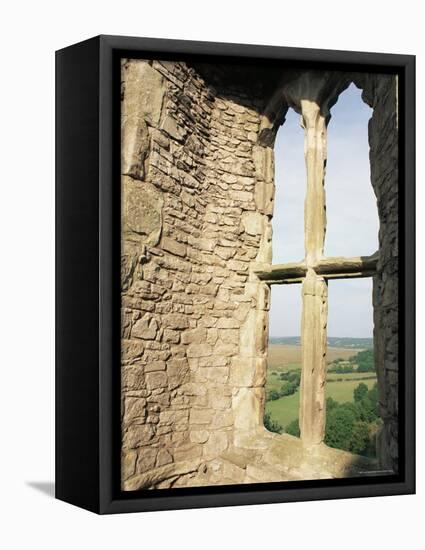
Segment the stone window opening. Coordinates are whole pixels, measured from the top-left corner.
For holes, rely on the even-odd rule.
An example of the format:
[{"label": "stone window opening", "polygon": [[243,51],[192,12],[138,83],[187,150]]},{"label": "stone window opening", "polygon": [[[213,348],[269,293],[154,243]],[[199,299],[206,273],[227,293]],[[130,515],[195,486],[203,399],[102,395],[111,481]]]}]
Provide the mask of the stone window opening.
[{"label": "stone window opening", "polygon": [[[398,456],[398,289],[397,284],[398,242],[397,193],[398,189],[397,76],[371,73],[348,73],[252,65],[239,67],[187,62],[131,59],[123,61],[122,136],[121,351],[122,433],[121,487],[126,491],[145,489],[351,477],[397,470]],[[326,334],[327,281],[346,277],[373,277],[374,339],[380,401],[379,463],[322,444],[325,413],[317,406],[316,389],[324,379]],[[326,223],[323,183],[326,159],[326,131],[331,107],[352,81],[363,90],[362,98],[374,110],[369,126],[371,181],[377,198],[380,222],[379,257],[359,249],[365,256],[327,254],[323,251]],[[304,376],[302,439],[268,432],[263,425],[268,342],[269,285],[303,288],[304,310],[310,320],[303,331],[303,338],[309,345],[309,364],[318,356],[318,366]],[[274,166],[274,137],[290,108],[303,117],[308,171],[305,243],[308,253],[272,261],[272,226],[275,186]]]},{"label": "stone window opening", "polygon": [[285,119],[277,133],[274,145],[275,186],[274,207],[272,222],[273,231],[272,242],[272,255],[273,263],[282,263],[304,258],[304,205],[306,185],[306,173],[304,151],[304,132],[300,124],[300,115],[290,107],[285,115]]},{"label": "stone window opening", "polygon": [[326,419],[327,328],[328,310],[328,282],[332,280],[372,277],[376,274],[378,252],[366,256],[326,256],[324,252],[326,231],[326,208],[325,177],[327,157],[327,133],[331,107],[336,101],[341,92],[350,83],[334,82],[332,88],[327,81],[322,88],[316,87],[316,97],[311,99],[302,99],[312,93],[311,81],[304,82],[304,94],[298,80],[298,89],[294,90],[289,85],[285,97],[288,107],[293,107],[301,116],[301,124],[304,130],[304,152],[306,171],[306,181],[304,211],[304,242],[305,252],[303,260],[276,264],[272,263],[267,270],[257,272],[258,277],[270,288],[275,285],[288,284],[301,284],[302,304],[301,337],[301,370],[299,420],[301,440],[307,445],[317,445],[323,443],[325,435]]}]

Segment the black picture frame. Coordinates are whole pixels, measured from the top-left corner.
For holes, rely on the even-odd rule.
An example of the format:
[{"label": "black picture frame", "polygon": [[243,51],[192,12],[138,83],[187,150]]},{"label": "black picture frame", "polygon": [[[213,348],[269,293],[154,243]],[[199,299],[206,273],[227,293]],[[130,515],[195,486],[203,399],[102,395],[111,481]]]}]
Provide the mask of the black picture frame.
[{"label": "black picture frame", "polygon": [[[100,514],[310,500],[412,494],[415,490],[415,116],[415,56],[354,52],[110,36],[101,35],[56,52],[56,498]],[[400,375],[400,434],[400,469],[397,475],[365,478],[324,480],[148,491],[121,492],[119,488],[119,324],[120,288],[118,267],[120,231],[119,204],[119,144],[116,139],[119,123],[115,106],[119,98],[119,77],[116,60],[124,54],[128,57],[183,59],[194,57],[215,62],[226,59],[270,61],[280,60],[310,67],[391,72],[399,75],[400,137],[399,147],[400,293]]]}]

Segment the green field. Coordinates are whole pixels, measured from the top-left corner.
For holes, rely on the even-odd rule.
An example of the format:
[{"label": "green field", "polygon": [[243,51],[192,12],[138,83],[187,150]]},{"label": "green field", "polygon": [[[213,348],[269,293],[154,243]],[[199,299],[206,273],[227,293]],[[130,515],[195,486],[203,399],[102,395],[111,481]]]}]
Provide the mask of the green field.
[{"label": "green field", "polygon": [[[339,402],[353,401],[353,392],[360,382],[366,384],[370,390],[376,381],[376,376],[372,373],[353,372],[344,374],[332,373],[328,373],[326,391],[326,397],[330,397]],[[284,382],[280,379],[279,374],[284,371],[300,369],[300,351],[298,346],[271,345],[270,350],[273,364],[269,366],[267,379],[266,390],[279,390]],[[285,427],[299,416],[299,390],[295,394],[283,397],[266,403],[266,413],[270,413],[271,419],[278,422],[281,426]],[[329,362],[338,357],[345,358],[356,353],[352,350],[348,350],[340,348],[331,348],[331,353],[327,353]]]},{"label": "green field", "polygon": [[[268,354],[268,367],[270,371],[281,368],[287,369],[292,367],[297,368],[300,368],[301,358],[301,347],[298,345],[274,344],[270,344]],[[359,351],[358,349],[346,348],[338,348],[328,347],[327,352],[327,360],[330,362],[338,358],[344,359],[348,359],[354,355]]]},{"label": "green field", "polygon": [[357,380],[362,381],[366,383],[368,379],[376,379],[376,375],[372,373],[357,372],[340,374],[338,373],[333,373],[331,372],[327,374],[327,381],[339,381],[340,378],[343,378],[345,380]]},{"label": "green field", "polygon": [[274,401],[270,401],[266,403],[265,411],[271,414],[271,419],[276,421],[283,427],[287,426],[291,421],[296,419],[299,415],[299,392],[297,392],[291,396],[283,397]]}]

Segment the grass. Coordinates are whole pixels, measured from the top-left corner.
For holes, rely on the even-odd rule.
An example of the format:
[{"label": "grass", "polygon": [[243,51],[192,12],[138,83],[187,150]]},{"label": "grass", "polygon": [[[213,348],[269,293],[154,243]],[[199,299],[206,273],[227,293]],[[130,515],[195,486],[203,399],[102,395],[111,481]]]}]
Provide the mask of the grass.
[{"label": "grass", "polygon": [[[271,419],[276,421],[284,427],[299,416],[299,390],[291,396],[282,397],[274,401],[270,401],[266,403],[266,412],[271,413]],[[335,401],[342,402],[353,401],[353,392],[359,383],[357,379],[341,381],[327,384],[326,389],[326,397],[332,397]],[[376,377],[362,381],[371,389],[376,380]],[[281,386],[283,381],[276,388]],[[271,389],[268,384],[267,389]]]},{"label": "grass", "polygon": [[[332,397],[335,401],[342,402],[353,401],[353,393],[354,389],[361,383],[357,380],[346,380],[348,381],[336,382],[327,384],[326,389],[326,397]],[[362,380],[362,383],[364,383],[368,386],[368,390],[372,388],[376,380],[376,377],[372,378],[374,379]]]},{"label": "grass", "polygon": [[[280,367],[281,368],[287,369],[289,365],[295,365],[299,366],[301,362],[301,347],[298,346],[278,344],[269,346],[268,361],[268,367],[270,371]],[[356,354],[360,349],[338,348],[327,347],[327,359],[329,363],[338,358],[344,359],[348,359]]]},{"label": "grass", "polygon": [[276,421],[284,428],[293,420],[299,416],[299,391],[290,396],[284,397],[274,401],[270,401],[266,403],[266,412],[271,413],[271,419]]},{"label": "grass", "polygon": [[[285,382],[279,378],[280,372],[290,370],[300,370],[301,355],[299,346],[279,345],[272,345],[269,349],[268,374],[266,387],[268,391],[273,389],[278,390]],[[353,401],[353,392],[360,382],[365,383],[370,389],[376,381],[375,373],[361,373],[356,372],[347,374],[329,373],[327,377],[326,396],[330,397],[339,402]],[[284,427],[299,416],[299,390],[295,394],[272,401],[266,402],[266,412],[271,413],[271,419],[276,421]],[[329,363],[337,358],[348,358],[355,354],[358,350],[339,348],[328,348],[327,358]]]}]

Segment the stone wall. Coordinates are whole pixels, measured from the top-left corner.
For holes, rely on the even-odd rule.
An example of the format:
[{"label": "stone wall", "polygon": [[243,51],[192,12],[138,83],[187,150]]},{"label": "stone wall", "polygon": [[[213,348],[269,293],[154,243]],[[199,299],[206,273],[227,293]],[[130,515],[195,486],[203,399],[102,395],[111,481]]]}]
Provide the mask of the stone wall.
[{"label": "stone wall", "polygon": [[378,453],[382,467],[397,471],[398,467],[398,326],[398,143],[398,114],[397,79],[394,75],[354,75],[353,81],[363,90],[363,99],[374,110],[369,125],[370,161],[371,169],[371,182],[377,197],[378,210],[380,223],[378,272],[374,279],[373,289],[375,362],[377,370],[380,406],[380,415],[384,422],[378,438]]},{"label": "stone wall", "polygon": [[241,96],[221,98],[186,64],[132,60],[123,62],[123,103],[122,216],[123,238],[122,261],[122,348],[123,480],[146,473],[146,479],[133,479],[133,484],[150,485],[152,478],[177,482],[165,472],[171,470],[188,474],[227,449],[233,438],[234,425],[261,424],[264,389],[265,358],[256,358],[251,334],[256,333],[265,352],[267,286],[258,300],[258,282],[249,282],[249,263],[270,252],[270,230],[266,210],[270,213],[271,197],[265,192],[273,174],[266,170],[262,150],[255,150],[259,125],[259,105],[241,107]]},{"label": "stone wall", "polygon": [[[269,433],[263,428],[264,392],[267,347],[269,287],[258,279],[255,272],[271,263],[271,221],[274,195],[273,140],[287,107],[273,99],[273,91],[250,79],[228,78],[208,78],[215,68],[160,61],[123,60],[122,67],[122,484],[124,490],[343,476],[369,468],[367,462],[347,453],[322,446],[307,453],[297,438]],[[387,271],[383,271],[375,288],[376,311],[388,311],[388,289]],[[375,188],[391,186],[377,151],[372,167]],[[387,251],[393,241],[385,236],[389,205],[381,206],[381,245]],[[391,392],[386,389],[392,375],[387,374],[379,380],[387,399],[383,404],[385,414],[390,411]],[[377,109],[370,135],[380,132],[384,114]],[[392,252],[380,259],[387,270]],[[384,316],[378,313],[377,332]],[[388,318],[384,330],[390,338]],[[393,437],[393,427],[383,431]],[[376,194],[387,202],[387,193]]]}]

